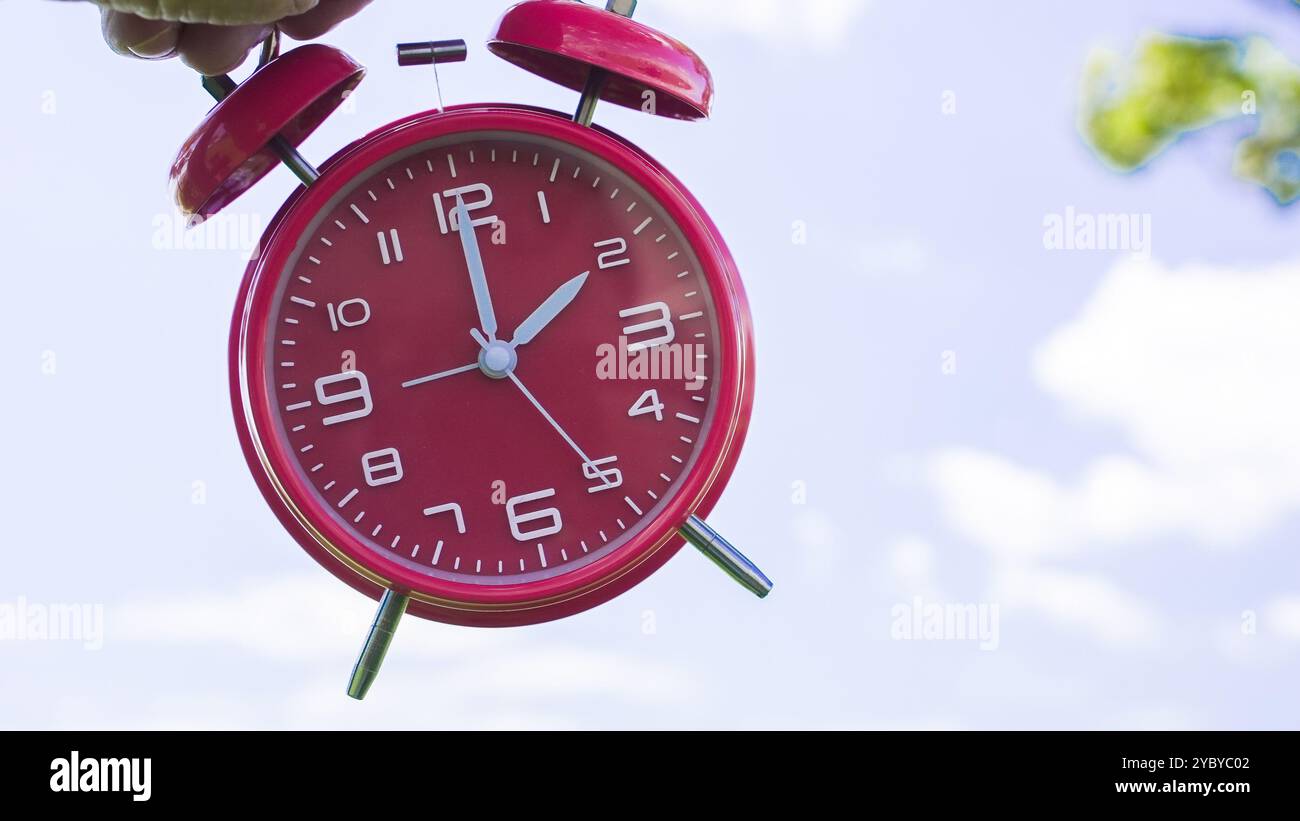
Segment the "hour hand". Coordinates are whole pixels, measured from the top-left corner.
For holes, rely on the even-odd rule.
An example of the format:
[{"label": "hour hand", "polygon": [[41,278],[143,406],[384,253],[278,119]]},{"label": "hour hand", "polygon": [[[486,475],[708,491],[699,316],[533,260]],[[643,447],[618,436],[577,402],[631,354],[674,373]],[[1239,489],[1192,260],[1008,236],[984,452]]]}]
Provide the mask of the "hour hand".
[{"label": "hour hand", "polygon": [[587,279],[589,272],[583,272],[560,286],[524,320],[515,329],[510,344],[513,348],[528,343],[558,315],[575,298]]},{"label": "hour hand", "polygon": [[471,217],[461,197],[457,196],[456,205],[453,209],[478,313],[481,330],[491,339],[495,339],[497,324],[487,283],[486,276]]}]

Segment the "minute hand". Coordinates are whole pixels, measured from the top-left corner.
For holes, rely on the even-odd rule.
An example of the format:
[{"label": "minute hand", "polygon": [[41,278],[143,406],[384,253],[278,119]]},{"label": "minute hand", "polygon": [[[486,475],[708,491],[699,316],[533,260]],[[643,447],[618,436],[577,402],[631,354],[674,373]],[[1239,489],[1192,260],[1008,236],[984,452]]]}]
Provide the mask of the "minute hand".
[{"label": "minute hand", "polygon": [[584,465],[591,464],[590,460],[581,448],[550,414],[520,380],[514,372],[510,371],[506,375],[520,390],[533,406],[546,420],[569,446],[581,459]]},{"label": "minute hand", "polygon": [[515,329],[510,344],[513,348],[528,343],[566,307],[571,303],[583,286],[590,272],[583,272],[560,286],[524,320]]},{"label": "minute hand", "polygon": [[458,195],[454,213],[479,317],[481,329],[490,339],[495,339],[497,324],[491,300],[482,259],[476,238],[472,219],[462,199]]}]

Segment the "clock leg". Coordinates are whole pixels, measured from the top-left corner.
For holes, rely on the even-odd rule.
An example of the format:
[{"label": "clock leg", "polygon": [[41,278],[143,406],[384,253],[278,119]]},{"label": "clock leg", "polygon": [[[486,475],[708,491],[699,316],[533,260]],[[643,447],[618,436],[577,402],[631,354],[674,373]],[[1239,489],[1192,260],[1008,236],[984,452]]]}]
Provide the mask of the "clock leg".
[{"label": "clock leg", "polygon": [[738,550],[700,518],[692,515],[680,529],[680,533],[694,546],[743,586],[762,599],[772,590],[773,584],[763,572]]},{"label": "clock leg", "polygon": [[364,698],[377,676],[400,619],[405,613],[410,597],[387,589],[381,598],[377,612],[351,676],[347,694],[358,701]]}]

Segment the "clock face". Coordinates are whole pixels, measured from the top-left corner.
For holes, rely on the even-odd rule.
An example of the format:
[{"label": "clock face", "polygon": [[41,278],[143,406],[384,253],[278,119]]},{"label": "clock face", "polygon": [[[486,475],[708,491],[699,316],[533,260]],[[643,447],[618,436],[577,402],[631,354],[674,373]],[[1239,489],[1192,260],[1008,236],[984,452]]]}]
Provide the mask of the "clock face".
[{"label": "clock face", "polygon": [[[255,358],[270,419],[258,436],[273,437],[309,507],[371,555],[401,566],[406,576],[481,586],[517,585],[553,579],[600,561],[643,533],[684,488],[716,420],[723,364],[715,295],[682,226],[627,171],[568,141],[521,131],[476,129],[417,142],[359,168],[295,234],[274,239],[294,247],[276,271]],[[730,425],[734,409],[724,409],[721,425]]]}]

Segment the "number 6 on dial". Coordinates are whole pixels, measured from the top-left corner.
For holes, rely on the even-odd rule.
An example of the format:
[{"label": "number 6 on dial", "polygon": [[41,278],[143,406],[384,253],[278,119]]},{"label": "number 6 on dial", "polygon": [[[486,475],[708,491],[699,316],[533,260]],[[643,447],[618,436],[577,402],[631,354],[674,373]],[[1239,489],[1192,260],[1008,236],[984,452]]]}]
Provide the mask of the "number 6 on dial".
[{"label": "number 6 on dial", "polygon": [[[530,541],[559,532],[562,528],[562,519],[559,510],[552,507],[521,514],[516,512],[517,506],[529,502],[551,497],[555,495],[553,487],[538,491],[513,497],[508,500],[506,506],[507,514],[512,535],[517,541]],[[520,525],[547,518],[551,523],[530,531],[521,530]]]}]

